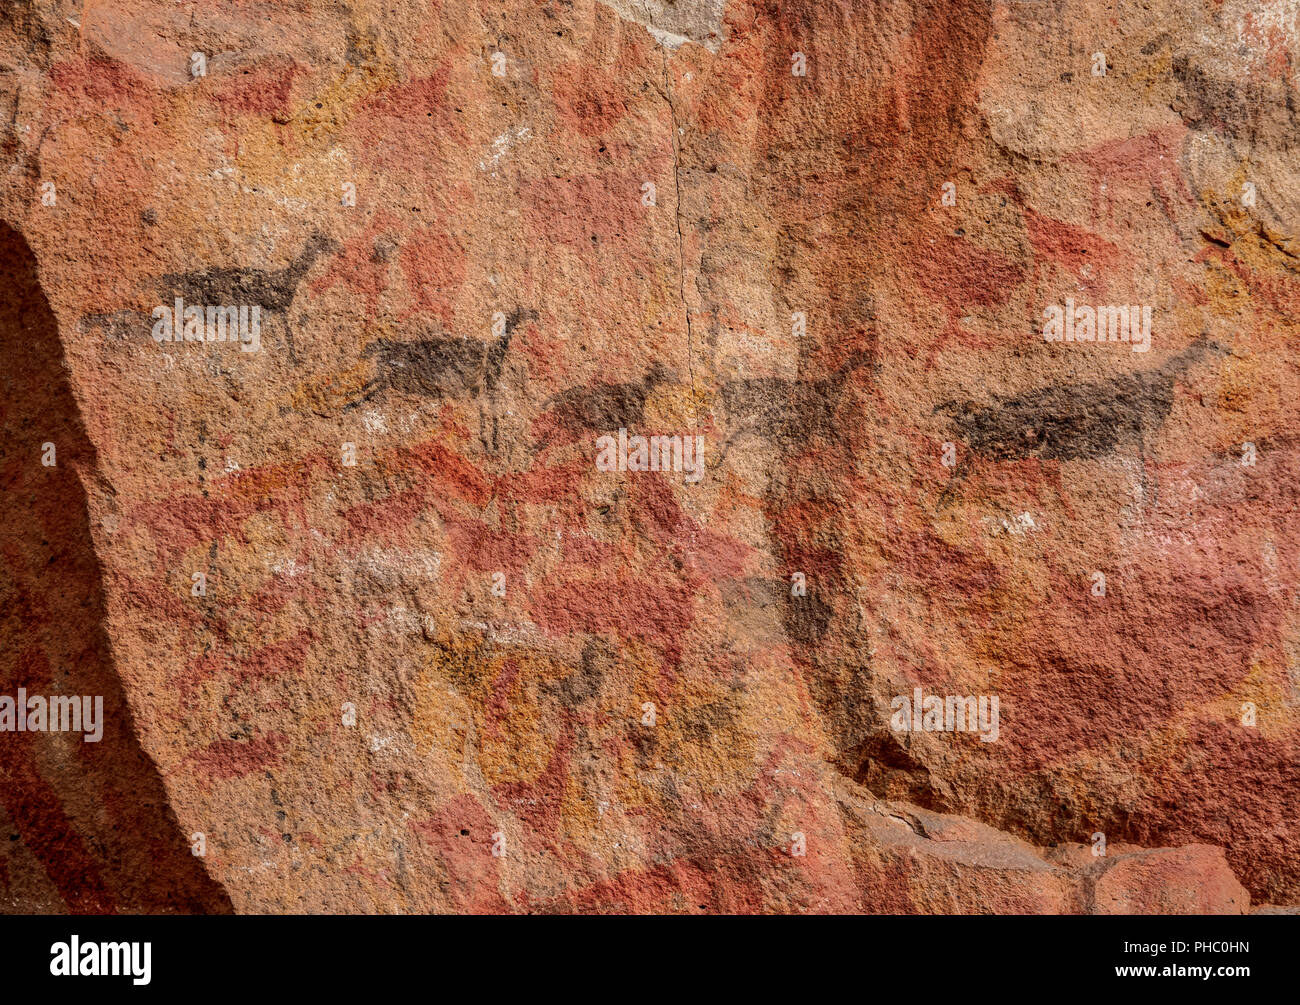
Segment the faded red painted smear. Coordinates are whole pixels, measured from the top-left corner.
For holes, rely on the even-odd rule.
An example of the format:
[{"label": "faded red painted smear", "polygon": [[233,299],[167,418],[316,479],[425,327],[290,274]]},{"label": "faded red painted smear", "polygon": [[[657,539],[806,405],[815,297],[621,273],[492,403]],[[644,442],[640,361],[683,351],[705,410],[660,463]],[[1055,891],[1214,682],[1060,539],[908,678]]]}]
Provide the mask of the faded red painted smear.
[{"label": "faded red painted smear", "polygon": [[945,235],[933,241],[922,243],[915,249],[913,274],[918,285],[932,299],[944,305],[949,312],[959,313],[969,309],[971,305],[994,306],[1005,304],[1024,276],[1024,267],[997,251],[981,247],[970,239]]},{"label": "faded red painted smear", "polygon": [[568,63],[556,69],[552,75],[551,90],[562,121],[568,128],[586,137],[594,137],[606,133],[627,114],[627,105],[623,93],[623,76],[604,72],[588,62]]},{"label": "faded red painted smear", "polygon": [[538,591],[529,603],[529,610],[533,618],[544,631],[554,635],[613,632],[624,638],[644,638],[666,649],[676,649],[675,644],[689,628],[693,620],[694,599],[684,586],[671,586],[636,580],[603,579],[590,582],[580,582]]},{"label": "faded red painted smear", "polygon": [[492,793],[502,811],[508,812],[545,841],[557,833],[561,822],[561,805],[571,766],[570,757],[573,746],[573,734],[566,728],[558,738],[547,767],[532,781],[510,782],[493,786]]},{"label": "faded red painted smear", "polygon": [[455,566],[466,571],[502,571],[510,575],[521,573],[538,549],[539,541],[530,535],[523,535],[493,529],[478,521],[457,518],[452,512],[443,512],[443,521],[455,558]]},{"label": "faded red painted smear", "polygon": [[436,162],[429,157],[430,149],[444,143],[458,144],[465,143],[466,135],[447,99],[447,91],[452,69],[450,62],[443,62],[429,75],[388,87],[362,103],[356,116],[349,126],[353,147],[361,156],[373,159],[383,152],[382,170],[389,171],[398,166],[417,178],[425,175]]},{"label": "faded red painted smear", "polygon": [[1194,200],[1179,169],[1180,149],[1187,134],[1186,128],[1180,124],[1151,131],[1137,136],[1107,141],[1071,155],[1065,160],[1083,166],[1090,178],[1094,219],[1111,215],[1116,199],[1122,197],[1126,188],[1137,189],[1144,199],[1152,190],[1172,217],[1175,208],[1172,197],[1177,196],[1185,204],[1193,204]]},{"label": "faded red painted smear", "polygon": [[[583,260],[599,275],[613,258],[649,272],[652,265],[647,253],[645,240],[648,224],[641,201],[642,183],[651,177],[663,179],[664,175],[655,171],[659,164],[647,164],[645,175],[639,176],[626,172],[591,173],[568,178],[546,178],[521,183],[520,194],[528,209],[525,220],[534,239],[566,246]],[[669,191],[665,188],[660,199],[669,200]]]},{"label": "faded red painted smear", "polygon": [[446,328],[454,323],[454,301],[464,281],[466,272],[465,253],[462,247],[447,234],[432,230],[425,230],[411,235],[401,250],[399,258],[413,305],[403,314],[403,318],[419,314],[435,314]]},{"label": "faded red painted smear", "polygon": [[477,913],[508,913],[509,907],[500,889],[500,859],[492,855],[493,834],[500,829],[474,795],[464,794],[450,800],[427,819],[411,821],[409,827],[437,854],[439,863],[446,876],[446,892],[455,910]]},{"label": "faded red painted smear", "polygon": [[191,769],[200,779],[222,781],[238,778],[253,772],[277,765],[283,756],[288,744],[288,739],[284,734],[271,733],[245,741],[224,739],[213,742],[188,757],[187,761]]},{"label": "faded red painted smear", "polygon": [[208,95],[218,113],[230,120],[233,113],[257,118],[286,120],[290,109],[290,101],[295,79],[307,73],[307,69],[290,58],[264,62],[244,69],[230,78],[218,80]]},{"label": "faded red painted smear", "polygon": [[380,209],[361,233],[346,240],[341,251],[331,259],[325,272],[310,285],[314,293],[323,293],[340,284],[346,289],[361,298],[364,304],[366,317],[373,317],[377,314],[380,301],[390,286],[390,263],[383,249],[388,241],[396,246],[396,237],[402,230],[398,218]]}]

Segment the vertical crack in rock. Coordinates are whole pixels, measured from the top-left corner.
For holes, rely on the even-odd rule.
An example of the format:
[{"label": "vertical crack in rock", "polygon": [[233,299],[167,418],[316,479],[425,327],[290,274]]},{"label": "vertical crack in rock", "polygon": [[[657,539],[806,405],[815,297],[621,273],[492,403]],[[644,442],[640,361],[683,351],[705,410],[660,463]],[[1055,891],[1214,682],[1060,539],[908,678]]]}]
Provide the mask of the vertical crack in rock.
[{"label": "vertical crack in rock", "polygon": [[[96,460],[71,389],[55,318],[40,285],[34,255],[17,231],[0,226],[0,513],[0,696],[76,697],[102,698],[102,739],[88,743],[86,731],[0,731],[0,904],[7,910],[88,913],[230,912],[231,902],[190,850],[156,767],[139,743],[136,723],[113,662],[105,621],[106,607],[101,566],[93,544],[85,479],[95,477]],[[52,444],[54,465],[42,462]]]},{"label": "vertical crack in rock", "polygon": [[[670,137],[673,153],[674,195],[675,203],[674,210],[678,247],[679,291],[686,323],[688,347],[688,376],[691,388],[691,409],[693,426],[698,427],[695,398],[695,383],[693,365],[693,333],[691,315],[685,292],[685,249],[682,222],[681,152],[678,141],[678,121],[672,94],[666,50],[662,42],[657,41],[660,51],[664,90],[662,94],[670,112]],[[654,28],[653,16],[647,9],[647,18]]]}]

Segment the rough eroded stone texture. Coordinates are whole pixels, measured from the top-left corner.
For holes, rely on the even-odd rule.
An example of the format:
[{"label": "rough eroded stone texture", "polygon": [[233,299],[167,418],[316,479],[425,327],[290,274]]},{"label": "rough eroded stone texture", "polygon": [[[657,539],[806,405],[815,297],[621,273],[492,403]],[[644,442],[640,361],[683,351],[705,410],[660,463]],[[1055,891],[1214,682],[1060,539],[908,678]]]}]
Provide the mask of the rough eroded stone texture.
[{"label": "rough eroded stone texture", "polygon": [[[208,1],[10,0],[0,21],[1,691],[103,695],[106,737],[0,732],[0,903],[5,911],[510,911],[1235,912],[1300,904],[1300,454],[1293,431],[1300,408],[1296,9],[1284,0],[1160,0],[1147,4],[949,0]],[[189,305],[260,305],[260,347],[154,340],[152,311],[180,297]],[[1151,345],[1044,341],[1045,308],[1073,304],[1151,306]],[[599,470],[597,438],[619,432],[703,437],[704,473]],[[999,736],[892,728],[893,700],[922,694],[998,696]]]},{"label": "rough eroded stone texture", "polygon": [[1111,865],[1097,881],[1094,890],[1095,913],[1103,914],[1244,914],[1249,905],[1249,895],[1229,870],[1220,850],[1201,845],[1193,845],[1184,848],[1149,851],[1123,857]]}]

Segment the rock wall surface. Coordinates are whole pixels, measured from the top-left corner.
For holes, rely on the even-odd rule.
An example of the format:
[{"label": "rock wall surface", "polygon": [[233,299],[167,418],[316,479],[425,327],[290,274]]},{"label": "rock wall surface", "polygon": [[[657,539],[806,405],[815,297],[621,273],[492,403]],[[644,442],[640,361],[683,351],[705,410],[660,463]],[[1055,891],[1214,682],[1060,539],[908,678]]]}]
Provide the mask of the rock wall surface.
[{"label": "rock wall surface", "polygon": [[0,21],[0,695],[102,696],[104,738],[0,726],[0,911],[321,912],[1248,912],[1300,904],[1300,353],[1299,20],[1287,0],[495,0],[209,0],[2,0]]}]

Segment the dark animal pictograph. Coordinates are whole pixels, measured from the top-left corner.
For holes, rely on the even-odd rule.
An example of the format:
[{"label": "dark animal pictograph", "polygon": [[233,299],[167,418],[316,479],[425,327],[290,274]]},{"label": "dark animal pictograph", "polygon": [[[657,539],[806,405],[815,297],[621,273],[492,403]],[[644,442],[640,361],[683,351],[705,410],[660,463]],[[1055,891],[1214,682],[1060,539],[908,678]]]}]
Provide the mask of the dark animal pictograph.
[{"label": "dark animal pictograph", "polygon": [[790,452],[818,437],[836,441],[835,414],[849,377],[856,370],[874,365],[874,356],[866,350],[854,350],[839,367],[814,380],[767,377],[732,380],[722,386],[721,396],[728,420],[729,434],[718,452],[717,464],[724,460],[732,443],[751,434],[770,441],[784,452]]},{"label": "dark animal pictograph", "polygon": [[507,315],[504,336],[491,341],[461,337],[440,336],[408,341],[379,339],[367,345],[362,351],[363,358],[375,360],[377,374],[361,388],[360,396],[346,404],[343,410],[349,411],[383,393],[392,392],[435,401],[447,398],[476,397],[483,393],[491,394],[500,380],[506,356],[516,327],[525,320],[537,319],[538,313],[532,310],[516,310]]},{"label": "dark animal pictograph", "polygon": [[320,256],[338,250],[338,243],[317,231],[306,243],[301,251],[287,267],[279,269],[261,269],[238,267],[214,268],[184,273],[161,275],[157,281],[159,290],[167,297],[181,297],[187,305],[258,305],[264,317],[275,317],[284,325],[291,363],[297,362],[288,314],[305,275]]},{"label": "dark animal pictograph", "polygon": [[656,388],[671,382],[674,377],[657,361],[640,380],[624,382],[600,382],[566,389],[552,396],[544,405],[549,426],[576,435],[594,431],[603,433],[620,428],[635,428],[643,419],[647,399]]},{"label": "dark animal pictograph", "polygon": [[1190,347],[1158,367],[1097,382],[1052,385],[1010,397],[996,398],[988,405],[947,401],[934,410],[950,416],[968,445],[975,451],[996,460],[1042,459],[1047,460],[1094,459],[1127,445],[1143,446],[1148,435],[1163,425],[1173,405],[1174,382],[1209,351],[1224,351],[1202,334]]}]

